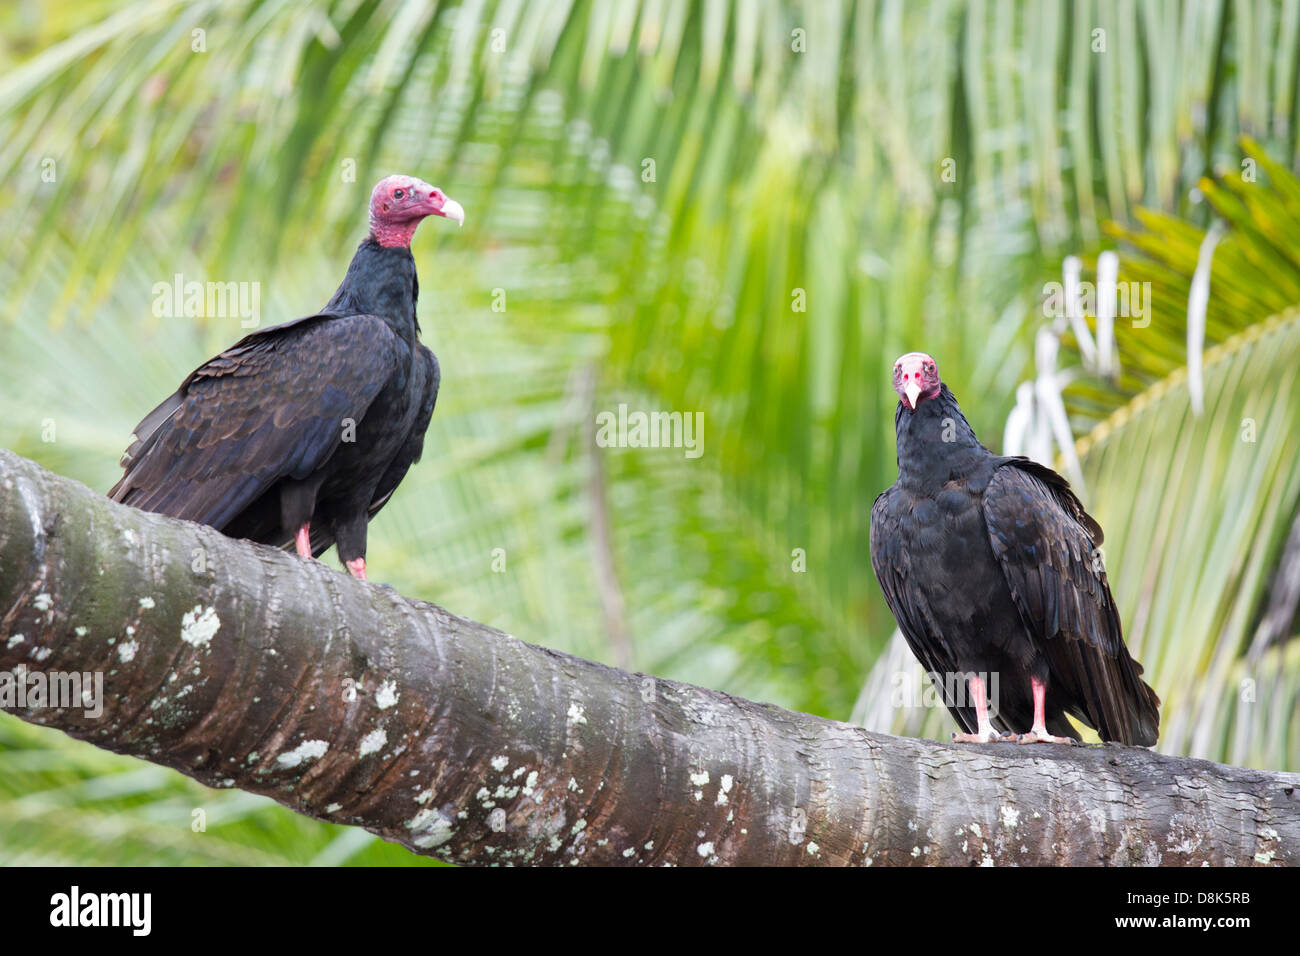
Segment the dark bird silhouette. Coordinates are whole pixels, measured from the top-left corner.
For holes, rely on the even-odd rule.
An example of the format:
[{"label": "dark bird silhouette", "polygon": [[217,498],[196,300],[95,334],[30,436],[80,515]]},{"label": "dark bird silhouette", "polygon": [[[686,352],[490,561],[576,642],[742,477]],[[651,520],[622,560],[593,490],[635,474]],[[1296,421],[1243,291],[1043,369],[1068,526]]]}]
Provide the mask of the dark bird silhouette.
[{"label": "dark bird silhouette", "polygon": [[318,556],[337,541],[339,557],[353,575],[364,580],[367,526],[420,455],[439,387],[440,369],[434,354],[418,341],[416,267],[408,245],[419,223],[430,214],[464,221],[463,209],[438,189],[410,176],[390,176],[374,187],[369,206],[370,234],[357,249],[342,283],[322,311],[252,333],[192,372],[175,393],[142,419],[122,460],[125,474],[109,493],[114,500],[150,511],[207,524],[228,535],[282,547],[294,544],[300,557]]},{"label": "dark bird silhouette", "polygon": [[988,742],[1030,727],[1017,741],[1067,743],[1080,739],[1067,714],[1095,728],[1104,740],[1151,747],[1158,737],[1158,696],[1141,680],[1142,668],[1129,654],[1099,553],[1104,534],[1059,474],[1026,458],[993,455],[977,439],[931,357],[914,351],[896,362],[892,381],[900,399],[896,412],[898,481],[874,501],[870,536],[872,567],[910,648],[928,673],[963,732],[952,737],[959,742]]}]

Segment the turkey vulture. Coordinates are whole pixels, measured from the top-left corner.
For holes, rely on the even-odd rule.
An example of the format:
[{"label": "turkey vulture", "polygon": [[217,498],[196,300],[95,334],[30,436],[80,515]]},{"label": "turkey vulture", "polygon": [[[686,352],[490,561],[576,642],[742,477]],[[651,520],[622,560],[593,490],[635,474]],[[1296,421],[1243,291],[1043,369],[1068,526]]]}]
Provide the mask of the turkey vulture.
[{"label": "turkey vulture", "polygon": [[418,341],[416,266],[408,245],[420,221],[431,214],[464,221],[463,209],[438,189],[410,176],[388,176],[375,186],[369,204],[370,233],[356,251],[341,285],[321,312],[256,331],[195,369],[174,393],[141,421],[121,462],[126,473],[108,494],[114,500],[150,511],[207,524],[228,535],[281,547],[294,544],[301,557],[317,557],[337,541],[340,560],[353,575],[364,580],[368,521],[383,507],[420,453],[441,380],[435,355]]},{"label": "turkey vulture", "polygon": [[993,455],[979,442],[930,355],[912,351],[895,363],[892,382],[900,398],[896,411],[898,480],[873,505],[870,532],[871,562],[886,599],[908,643],[964,733],[952,735],[959,742],[1019,741],[1069,744],[1080,739],[1066,713],[1095,728],[1104,740],[1149,747],[1157,741],[1159,698],[1141,679],[1142,668],[1129,654],[1098,550],[1104,535],[1058,473],[1027,458]]}]

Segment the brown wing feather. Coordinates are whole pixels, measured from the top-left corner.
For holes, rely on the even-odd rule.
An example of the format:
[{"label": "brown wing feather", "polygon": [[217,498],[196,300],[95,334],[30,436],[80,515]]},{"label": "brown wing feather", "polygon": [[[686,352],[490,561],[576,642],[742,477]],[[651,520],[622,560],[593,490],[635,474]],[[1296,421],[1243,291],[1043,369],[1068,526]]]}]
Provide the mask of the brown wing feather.
[{"label": "brown wing feather", "polygon": [[[892,486],[876,498],[873,505],[870,528],[870,552],[873,569],[889,607],[906,641],[927,674],[949,675],[961,671],[948,643],[943,640],[928,608],[919,599],[911,580],[913,576],[912,557],[899,532],[900,518],[896,512],[905,505],[901,496],[906,493]],[[947,697],[945,688],[936,682],[935,688],[944,698],[944,703],[956,721],[969,734],[978,730],[975,712],[972,706],[959,706]]]},{"label": "brown wing feather", "polygon": [[1132,659],[1123,640],[1120,620],[1096,547],[1102,542],[1102,530],[1086,512],[1063,478],[1051,470],[1023,459],[1011,459],[994,474],[982,502],[992,547],[1026,627],[1048,657],[1051,675],[1049,691],[1068,712],[1095,727],[1104,739],[1144,746],[1155,745],[1158,733],[1158,696],[1141,680],[1142,666]]},{"label": "brown wing feather", "polygon": [[176,392],[142,420],[136,431],[137,438],[123,458],[124,476],[108,493],[113,499],[137,507],[222,528],[281,477],[306,478],[327,460],[341,440],[343,418],[360,421],[399,358],[402,343],[380,318],[366,315],[309,317],[253,334],[196,369]]}]

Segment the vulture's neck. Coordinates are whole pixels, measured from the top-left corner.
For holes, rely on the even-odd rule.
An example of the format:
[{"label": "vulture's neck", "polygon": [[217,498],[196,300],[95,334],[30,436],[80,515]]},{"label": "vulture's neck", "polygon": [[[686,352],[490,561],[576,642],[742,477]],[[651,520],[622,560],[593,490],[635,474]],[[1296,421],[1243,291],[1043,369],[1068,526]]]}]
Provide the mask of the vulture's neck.
[{"label": "vulture's neck", "polygon": [[896,412],[897,457],[900,485],[919,493],[935,493],[951,480],[965,478],[989,467],[994,457],[978,440],[949,389],[944,384],[938,397],[921,402],[915,411],[908,411],[900,400]]},{"label": "vulture's neck", "polygon": [[380,317],[408,344],[412,343],[419,329],[416,313],[418,284],[414,260],[409,249],[404,246],[384,247],[371,236],[360,244],[351,262],[344,280],[323,311],[328,313],[371,314]]}]

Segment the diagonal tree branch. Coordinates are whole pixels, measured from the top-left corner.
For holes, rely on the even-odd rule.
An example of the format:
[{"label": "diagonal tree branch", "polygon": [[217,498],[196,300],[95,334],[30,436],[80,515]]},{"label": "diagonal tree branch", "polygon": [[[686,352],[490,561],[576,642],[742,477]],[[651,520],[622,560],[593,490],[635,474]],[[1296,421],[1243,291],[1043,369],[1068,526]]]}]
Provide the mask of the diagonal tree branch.
[{"label": "diagonal tree branch", "polygon": [[[474,864],[1294,864],[1300,861],[1300,774],[1249,770],[1123,748],[970,747],[898,738],[665,680],[624,672],[539,647],[292,555],[229,539],[210,529],[133,510],[0,449],[0,704],[5,710],[107,748],[178,769],[206,784],[266,794],[297,812],[366,829],[421,853]],[[54,689],[67,672],[103,674],[102,714],[88,680],[85,700],[52,707],[13,697],[16,687]]]}]

